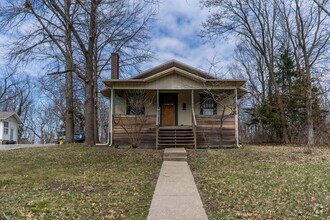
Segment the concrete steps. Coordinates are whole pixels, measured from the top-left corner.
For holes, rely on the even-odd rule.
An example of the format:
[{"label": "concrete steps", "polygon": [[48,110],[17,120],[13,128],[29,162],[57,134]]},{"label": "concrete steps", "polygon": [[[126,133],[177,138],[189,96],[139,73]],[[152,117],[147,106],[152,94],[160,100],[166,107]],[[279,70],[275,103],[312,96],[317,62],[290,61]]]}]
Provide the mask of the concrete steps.
[{"label": "concrete steps", "polygon": [[187,161],[187,153],[185,149],[186,148],[165,148],[163,156],[163,160],[166,161]]}]

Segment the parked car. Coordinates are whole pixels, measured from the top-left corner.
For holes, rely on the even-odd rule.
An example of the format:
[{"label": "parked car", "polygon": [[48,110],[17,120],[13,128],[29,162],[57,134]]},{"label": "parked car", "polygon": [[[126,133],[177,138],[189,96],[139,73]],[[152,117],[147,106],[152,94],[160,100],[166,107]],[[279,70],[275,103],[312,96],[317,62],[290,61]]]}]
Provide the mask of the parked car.
[{"label": "parked car", "polygon": [[12,140],[8,140],[7,142],[6,140],[6,144],[16,144],[16,141]]},{"label": "parked car", "polygon": [[74,142],[77,143],[83,143],[85,140],[85,135],[82,131],[81,133],[78,133],[74,134]]}]

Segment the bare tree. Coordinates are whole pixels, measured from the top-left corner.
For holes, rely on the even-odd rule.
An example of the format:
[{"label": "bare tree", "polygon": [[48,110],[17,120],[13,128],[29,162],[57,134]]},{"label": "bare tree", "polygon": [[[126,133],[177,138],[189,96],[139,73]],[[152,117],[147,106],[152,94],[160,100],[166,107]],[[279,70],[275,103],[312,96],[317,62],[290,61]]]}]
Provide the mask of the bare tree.
[{"label": "bare tree", "polygon": [[2,109],[4,108],[3,105],[10,100],[14,98],[16,94],[13,91],[14,88],[17,83],[15,77],[14,79],[14,75],[16,71],[12,68],[8,67],[7,69],[1,71],[4,73],[0,74],[3,76],[0,79],[0,105]]},{"label": "bare tree", "polygon": [[208,20],[203,25],[203,35],[211,38],[212,39],[217,39],[220,37],[224,37],[231,33],[235,33],[243,40],[245,44],[249,44],[254,51],[259,54],[266,68],[268,76],[268,94],[272,94],[274,90],[275,99],[277,103],[277,107],[281,117],[281,135],[283,144],[289,142],[287,134],[287,123],[284,113],[284,109],[282,97],[280,95],[274,72],[275,70],[275,52],[278,45],[276,39],[278,30],[277,19],[279,11],[278,1],[274,0],[270,2],[266,1],[228,0],[221,1],[217,0],[204,0],[202,2],[204,6],[214,9]]},{"label": "bare tree", "polygon": [[[254,0],[250,1],[244,0],[237,0],[233,1],[225,0],[203,0],[203,5],[213,10],[208,19],[203,25],[203,35],[213,40],[228,36],[235,33],[238,38],[238,43],[236,53],[236,58],[239,62],[235,64],[249,79],[250,96],[254,98],[250,103],[254,106],[261,106],[260,110],[265,112],[270,115],[274,112],[279,113],[279,117],[280,136],[283,143],[289,143],[288,121],[286,110],[287,98],[279,83],[277,61],[283,47],[293,51],[296,68],[299,73],[296,77],[301,77],[295,81],[301,84],[301,91],[299,95],[303,94],[305,99],[301,100],[306,103],[307,125],[305,128],[309,147],[314,144],[313,130],[315,127],[313,120],[313,105],[317,105],[315,97],[318,93],[312,91],[316,89],[320,90],[321,86],[316,83],[320,77],[321,70],[326,68],[326,61],[329,56],[329,18],[318,5],[312,1],[300,0],[285,1],[281,0],[264,1]],[[326,6],[329,1],[323,1],[321,6]],[[268,129],[261,127],[261,132]],[[276,130],[279,125],[275,124]],[[277,114],[274,120],[277,121]]]},{"label": "bare tree", "polygon": [[[204,106],[205,104],[208,105],[213,104],[213,108],[212,111],[214,112],[208,112],[208,114],[215,115],[217,115],[219,111],[220,112],[219,117],[216,117],[212,116],[213,121],[214,121],[218,122],[219,127],[217,128],[220,129],[216,132],[218,135],[217,139],[218,139],[219,146],[220,148],[223,144],[224,146],[224,133],[223,126],[226,121],[226,120],[231,119],[233,115],[235,115],[237,111],[236,106],[235,98],[235,94],[236,93],[231,90],[225,91],[216,91],[209,87],[205,89],[204,90],[204,94],[200,94],[202,95],[201,102],[200,104]],[[209,132],[203,132],[203,137],[205,142],[210,146],[211,144],[211,140],[214,139],[214,136],[210,135]]]},{"label": "bare tree", "polygon": [[[71,93],[70,88],[70,73],[73,72],[84,82],[85,96],[84,114],[87,115],[86,120],[86,141],[87,145],[93,145],[97,137],[96,122],[97,116],[96,112],[97,100],[95,100],[98,76],[109,66],[109,54],[113,51],[119,51],[128,58],[126,64],[133,64],[148,58],[149,53],[144,44],[146,38],[148,39],[147,30],[148,24],[154,13],[150,5],[154,3],[153,1],[140,1],[140,2],[128,0],[122,1],[117,0],[113,1],[105,0],[76,1],[66,0],[60,1],[48,0],[37,0],[33,1],[27,1],[22,5],[8,1],[0,12],[1,24],[5,27],[16,27],[20,25],[24,25],[26,21],[35,22],[31,31],[22,34],[22,38],[17,43],[18,46],[13,49],[15,57],[19,60],[26,60],[25,55],[30,55],[37,51],[40,54],[45,54],[44,58],[60,61],[58,64],[66,63],[64,72],[60,69],[53,74],[61,74],[66,73],[68,82],[67,87],[68,93]],[[71,104],[72,100],[68,96],[67,101],[68,106]],[[69,109],[67,113],[71,115],[66,118],[72,118],[72,113]]]},{"label": "bare tree", "polygon": [[313,0],[318,6],[320,8],[329,16],[330,16],[330,11],[327,7],[328,4],[329,6],[329,1],[327,0],[320,1],[318,0]]},{"label": "bare tree", "polygon": [[125,92],[126,102],[126,109],[121,110],[126,113],[130,116],[123,121],[118,122],[127,135],[130,143],[133,148],[136,148],[140,146],[143,136],[144,132],[144,128],[146,127],[148,119],[148,111],[155,101],[155,97],[153,93],[149,93],[143,90],[136,90],[130,91]]},{"label": "bare tree", "polygon": [[313,88],[313,80],[314,82],[313,73],[329,54],[329,48],[330,44],[329,17],[324,15],[319,7],[314,3],[308,3],[303,0],[294,0],[288,5],[286,1],[281,1],[282,7],[283,28],[288,35],[293,50],[298,71],[301,73],[306,86],[305,90],[307,119],[307,136],[308,140],[307,143],[309,147],[313,146],[315,142],[314,135],[313,106],[313,101],[314,99],[312,90]]}]

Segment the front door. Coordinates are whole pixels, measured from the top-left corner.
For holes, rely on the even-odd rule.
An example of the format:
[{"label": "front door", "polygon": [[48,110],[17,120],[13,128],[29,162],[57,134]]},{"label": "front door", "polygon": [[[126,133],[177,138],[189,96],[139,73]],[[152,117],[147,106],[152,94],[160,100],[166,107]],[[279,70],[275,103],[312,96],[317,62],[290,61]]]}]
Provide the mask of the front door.
[{"label": "front door", "polygon": [[161,121],[162,122],[161,125],[164,126],[175,126],[175,116],[176,110],[175,112],[176,98],[177,94],[165,94],[162,96],[161,105],[162,114]]},{"label": "front door", "polygon": [[10,139],[12,142],[14,134],[14,129],[12,127],[10,130]]}]

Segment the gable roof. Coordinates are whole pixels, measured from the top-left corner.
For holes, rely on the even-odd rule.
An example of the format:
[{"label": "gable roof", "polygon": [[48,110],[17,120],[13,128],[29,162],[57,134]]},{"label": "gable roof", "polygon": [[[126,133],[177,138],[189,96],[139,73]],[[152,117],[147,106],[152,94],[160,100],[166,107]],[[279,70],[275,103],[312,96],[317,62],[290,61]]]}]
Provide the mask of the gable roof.
[{"label": "gable roof", "polygon": [[5,120],[11,117],[12,116],[16,117],[15,118],[18,122],[18,124],[23,124],[23,123],[19,117],[15,112],[1,112],[0,110],[0,120]]},{"label": "gable roof", "polygon": [[172,61],[167,62],[150,69],[143,72],[129,79],[144,79],[149,77],[153,75],[164,71],[171,68],[175,67],[184,71],[196,75],[194,76],[200,77],[206,79],[217,79],[217,77],[211,75],[201,70],[183,63],[179,61],[175,60],[170,60]]},{"label": "gable roof", "polygon": [[[117,79],[103,80],[103,83],[108,87],[101,89],[100,93],[109,98],[111,93],[111,88],[120,89],[128,89],[132,88],[137,89],[145,88],[150,89],[160,88],[156,83],[151,87],[146,86],[154,81],[160,80],[172,74],[178,75],[196,82],[201,86],[196,86],[190,85],[185,87],[185,89],[193,89],[191,88],[199,89],[206,86],[212,88],[218,87],[225,88],[237,88],[240,94],[244,94],[248,91],[242,87],[246,83],[247,79],[222,79],[215,76],[211,75],[206,72],[193,67],[183,63],[176,60],[172,60],[145,71],[137,75],[127,79]],[[161,88],[163,90],[170,89],[177,89],[173,85],[176,83],[172,83],[167,87],[166,85]]]}]

